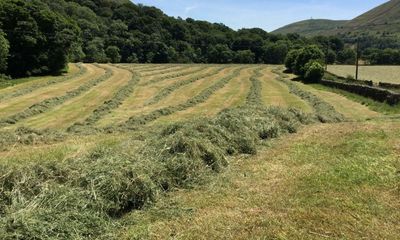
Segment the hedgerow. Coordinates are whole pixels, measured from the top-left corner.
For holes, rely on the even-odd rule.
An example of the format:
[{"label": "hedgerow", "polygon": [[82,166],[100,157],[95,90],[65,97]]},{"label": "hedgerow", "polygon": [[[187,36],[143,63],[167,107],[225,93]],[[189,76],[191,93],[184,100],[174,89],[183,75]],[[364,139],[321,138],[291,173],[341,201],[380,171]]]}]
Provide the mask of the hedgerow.
[{"label": "hedgerow", "polygon": [[84,84],[80,85],[80,87],[68,92],[64,95],[51,98],[45,100],[41,102],[35,104],[24,110],[6,118],[0,120],[0,126],[6,124],[15,124],[20,121],[27,118],[46,112],[52,109],[52,108],[80,95],[88,91],[92,88],[96,86],[100,83],[108,79],[113,75],[113,71],[109,68],[105,68],[99,65],[96,66],[105,70],[105,74]]},{"label": "hedgerow", "polygon": [[79,129],[85,126],[90,126],[99,121],[103,117],[108,114],[114,109],[118,108],[122,104],[125,99],[131,95],[134,89],[140,80],[140,76],[135,72],[131,70],[127,70],[132,73],[132,77],[130,81],[125,85],[120,88],[113,96],[110,100],[106,101],[100,106],[92,112],[92,114],[81,123],[76,123],[67,129],[68,132],[79,132]]},{"label": "hedgerow", "polygon": [[173,92],[182,87],[190,84],[205,78],[211,77],[218,74],[219,73],[225,69],[227,67],[221,67],[209,73],[204,74],[197,76],[195,76],[183,81],[179,81],[172,84],[165,88],[164,88],[151,99],[145,104],[146,106],[158,103],[159,102],[163,99],[170,95]]},{"label": "hedgerow", "polygon": [[0,100],[4,100],[12,98],[21,96],[32,92],[40,88],[46,87],[54,84],[70,80],[78,77],[86,73],[87,69],[81,64],[79,63],[75,65],[80,69],[77,73],[70,75],[61,77],[47,81],[38,83],[35,84],[25,88],[19,89],[18,90],[0,95]]}]

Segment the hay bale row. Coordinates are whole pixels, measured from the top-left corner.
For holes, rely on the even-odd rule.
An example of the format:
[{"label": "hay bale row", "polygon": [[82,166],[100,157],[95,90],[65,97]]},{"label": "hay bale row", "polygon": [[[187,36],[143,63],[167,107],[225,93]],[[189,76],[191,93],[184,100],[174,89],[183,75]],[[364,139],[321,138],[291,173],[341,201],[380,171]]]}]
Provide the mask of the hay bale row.
[{"label": "hay bale row", "polygon": [[340,89],[366,97],[370,98],[376,101],[383,102],[385,102],[391,105],[395,105],[399,103],[400,101],[400,94],[384,89],[373,87],[354,84],[343,83],[327,80],[321,80],[320,83],[327,86]]},{"label": "hay bale row", "polygon": [[294,83],[287,79],[288,77],[286,74],[278,70],[273,70],[274,73],[278,75],[277,80],[284,82],[288,86],[291,93],[296,95],[300,97],[300,98],[304,100],[312,106],[315,111],[315,114],[319,121],[324,123],[333,122],[339,122],[344,120],[344,116],[336,111],[334,107],[313,94],[300,88]]},{"label": "hay bale row", "polygon": [[12,98],[21,96],[32,92],[40,88],[46,87],[54,84],[70,80],[78,77],[81,76],[87,72],[87,70],[81,63],[77,63],[76,65],[79,69],[80,70],[76,73],[72,75],[62,77],[48,81],[35,84],[28,87],[24,88],[8,93],[7,93],[0,95],[0,100],[4,100]]},{"label": "hay bale row", "polygon": [[227,67],[221,67],[209,73],[204,74],[197,76],[192,77],[186,80],[177,82],[172,84],[165,88],[164,88],[157,94],[144,105],[147,106],[155,104],[159,102],[163,99],[170,95],[171,93],[180,88],[193,83],[202,79],[210,77],[216,75],[225,69]]},{"label": "hay bale row", "polygon": [[67,101],[80,95],[88,91],[102,82],[108,79],[113,75],[113,71],[109,68],[105,68],[99,65],[96,66],[105,70],[105,74],[82,85],[80,87],[68,92],[64,95],[51,98],[45,100],[41,102],[35,104],[24,110],[6,118],[0,120],[0,126],[8,124],[15,124],[20,121],[33,116],[46,112],[50,110],[56,106],[60,105]]},{"label": "hay bale row", "polygon": [[120,227],[119,217],[134,209],[139,209],[156,200],[160,192],[168,191],[201,183],[205,176],[220,172],[229,162],[230,156],[237,154],[255,154],[259,143],[264,139],[275,138],[281,134],[294,132],[302,122],[294,112],[277,108],[252,108],[245,107],[223,111],[214,119],[204,119],[168,126],[155,133],[149,133],[145,141],[128,140],[122,143],[104,144],[99,145],[86,154],[61,161],[56,160],[37,163],[29,162],[20,166],[7,165],[0,163],[0,209],[0,239],[110,239],[115,228]]}]

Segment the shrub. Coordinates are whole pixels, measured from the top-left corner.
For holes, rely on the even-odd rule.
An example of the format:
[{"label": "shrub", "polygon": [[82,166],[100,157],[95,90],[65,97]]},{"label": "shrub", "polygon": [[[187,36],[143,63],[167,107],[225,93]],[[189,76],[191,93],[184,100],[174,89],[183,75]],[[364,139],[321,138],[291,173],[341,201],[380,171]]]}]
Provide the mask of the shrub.
[{"label": "shrub", "polygon": [[305,65],[305,71],[304,80],[309,83],[316,83],[320,81],[324,75],[324,68],[319,62],[315,61],[311,61]]},{"label": "shrub", "polygon": [[289,72],[294,72],[295,63],[298,56],[301,50],[299,49],[292,49],[287,55],[285,61],[285,66]]},{"label": "shrub", "polygon": [[299,52],[294,65],[294,73],[303,77],[305,76],[307,63],[314,60],[323,63],[325,58],[324,54],[317,45],[311,45],[301,49]]}]

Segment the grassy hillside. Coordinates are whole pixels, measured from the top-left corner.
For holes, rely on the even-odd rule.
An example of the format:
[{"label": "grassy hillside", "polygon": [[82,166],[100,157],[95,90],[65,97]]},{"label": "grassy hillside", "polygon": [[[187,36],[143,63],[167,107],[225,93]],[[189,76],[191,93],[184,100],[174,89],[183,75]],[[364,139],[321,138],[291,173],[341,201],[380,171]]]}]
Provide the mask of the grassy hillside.
[{"label": "grassy hillside", "polygon": [[271,33],[280,34],[297,33],[304,36],[309,36],[324,35],[329,31],[337,29],[341,27],[348,22],[345,20],[338,20],[316,19],[309,19],[311,20],[306,20],[290,24],[274,31]]},{"label": "grassy hillside", "polygon": [[272,32],[278,34],[297,33],[304,36],[327,35],[332,35],[339,34],[347,36],[365,34],[381,36],[394,35],[398,35],[400,32],[400,0],[391,0],[349,21],[339,21],[323,19],[316,19],[306,20],[290,24]]},{"label": "grassy hillside", "polygon": [[343,30],[340,32],[357,31],[355,32],[365,31],[379,33],[398,33],[400,30],[400,0],[392,0],[375,8],[361,15],[350,21],[345,24]]}]

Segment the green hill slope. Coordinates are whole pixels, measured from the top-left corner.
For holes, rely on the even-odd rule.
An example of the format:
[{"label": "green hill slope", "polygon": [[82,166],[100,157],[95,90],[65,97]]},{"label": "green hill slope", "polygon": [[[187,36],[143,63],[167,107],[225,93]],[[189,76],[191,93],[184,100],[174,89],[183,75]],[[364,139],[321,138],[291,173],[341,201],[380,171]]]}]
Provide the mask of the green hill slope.
[{"label": "green hill slope", "polygon": [[400,0],[391,0],[365,13],[346,23],[340,31],[342,33],[350,32],[363,33],[386,34],[400,34]]},{"label": "green hill slope", "polygon": [[327,35],[332,35],[339,34],[348,36],[353,35],[367,34],[370,35],[400,35],[400,0],[391,0],[349,21],[340,21],[321,19],[300,21],[283,27],[272,32],[284,34],[291,33],[297,33],[304,36]]},{"label": "green hill slope", "polygon": [[272,32],[273,33],[280,34],[297,33],[304,36],[309,36],[324,35],[329,31],[331,31],[337,29],[341,27],[348,22],[344,20],[338,20],[316,19],[309,19],[311,20],[306,20],[287,25]]}]

